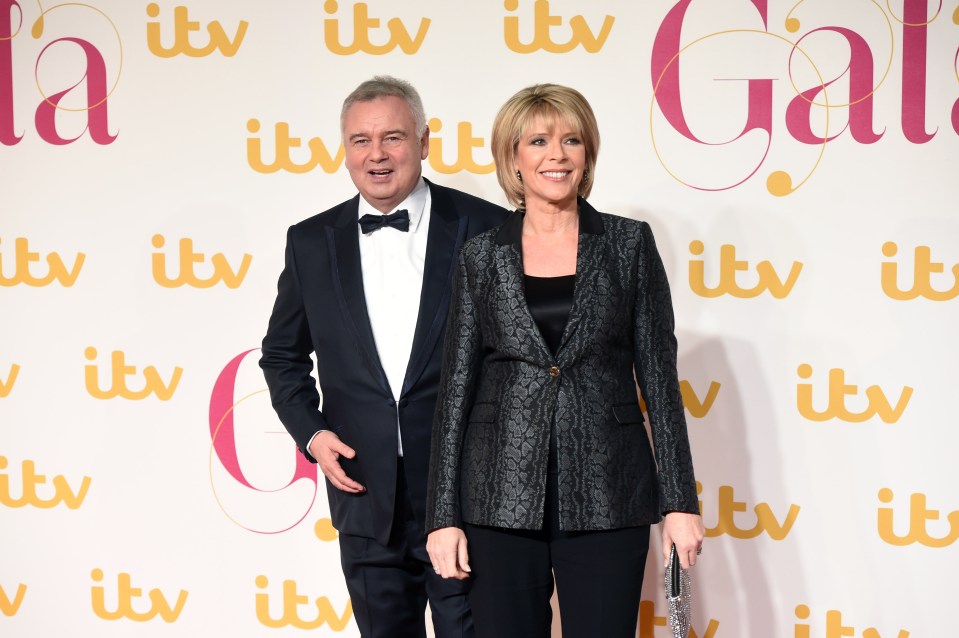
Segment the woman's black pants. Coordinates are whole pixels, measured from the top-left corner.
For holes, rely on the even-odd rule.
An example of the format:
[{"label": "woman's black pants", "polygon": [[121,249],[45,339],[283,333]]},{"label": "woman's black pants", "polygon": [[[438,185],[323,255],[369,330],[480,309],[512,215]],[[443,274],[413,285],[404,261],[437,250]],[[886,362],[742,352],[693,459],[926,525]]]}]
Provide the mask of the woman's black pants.
[{"label": "woman's black pants", "polygon": [[472,583],[469,595],[477,638],[549,638],[552,616],[550,604],[555,578],[563,638],[635,638],[642,585],[649,542],[649,525],[604,531],[564,532],[558,526],[556,475],[549,474],[544,530],[517,530],[466,524]]}]

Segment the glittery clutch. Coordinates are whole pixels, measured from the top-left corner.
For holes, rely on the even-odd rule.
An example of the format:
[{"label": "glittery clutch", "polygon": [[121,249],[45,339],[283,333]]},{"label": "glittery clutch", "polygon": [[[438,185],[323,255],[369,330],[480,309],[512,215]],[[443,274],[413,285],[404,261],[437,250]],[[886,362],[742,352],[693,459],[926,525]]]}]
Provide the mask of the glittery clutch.
[{"label": "glittery clutch", "polygon": [[691,583],[688,571],[682,569],[675,545],[673,545],[670,552],[669,561],[665,571],[664,583],[668,610],[668,622],[674,638],[688,638],[691,621]]}]

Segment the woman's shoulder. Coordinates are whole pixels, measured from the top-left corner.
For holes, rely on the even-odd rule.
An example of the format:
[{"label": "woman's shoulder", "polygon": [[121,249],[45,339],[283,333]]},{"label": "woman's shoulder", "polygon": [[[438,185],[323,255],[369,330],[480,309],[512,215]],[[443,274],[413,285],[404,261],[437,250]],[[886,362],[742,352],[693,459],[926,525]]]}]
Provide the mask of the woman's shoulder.
[{"label": "woman's shoulder", "polygon": [[466,240],[463,245],[460,254],[460,260],[464,262],[472,268],[481,267],[490,263],[494,256],[498,247],[497,237],[500,230],[501,226],[497,226],[486,230]]},{"label": "woman's shoulder", "polygon": [[607,246],[615,250],[630,253],[640,250],[652,240],[652,231],[649,224],[645,220],[633,218],[611,213],[598,212],[597,217],[602,223],[604,239]]},{"label": "woman's shoulder", "polygon": [[634,235],[649,231],[649,225],[646,221],[611,213],[599,212],[600,217],[606,230],[611,231],[615,234],[623,234]]}]

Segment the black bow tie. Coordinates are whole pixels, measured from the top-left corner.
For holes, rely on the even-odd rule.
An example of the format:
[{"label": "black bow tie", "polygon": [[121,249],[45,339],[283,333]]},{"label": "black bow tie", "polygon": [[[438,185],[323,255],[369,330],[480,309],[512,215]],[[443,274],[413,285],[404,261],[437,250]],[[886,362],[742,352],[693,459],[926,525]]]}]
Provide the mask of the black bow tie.
[{"label": "black bow tie", "polygon": [[388,215],[380,214],[366,214],[359,219],[359,223],[363,234],[368,234],[385,226],[391,227],[403,232],[408,232],[410,224],[410,218],[407,210],[402,209]]}]

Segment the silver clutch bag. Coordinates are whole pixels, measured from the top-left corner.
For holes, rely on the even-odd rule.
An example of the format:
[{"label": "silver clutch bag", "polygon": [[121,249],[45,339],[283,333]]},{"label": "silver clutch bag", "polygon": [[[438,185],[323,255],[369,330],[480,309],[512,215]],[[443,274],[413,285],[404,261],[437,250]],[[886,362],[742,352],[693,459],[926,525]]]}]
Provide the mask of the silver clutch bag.
[{"label": "silver clutch bag", "polygon": [[664,583],[668,610],[667,617],[673,638],[687,638],[690,629],[692,608],[691,603],[691,581],[688,571],[682,569],[675,545],[671,548],[669,561],[665,571]]}]

